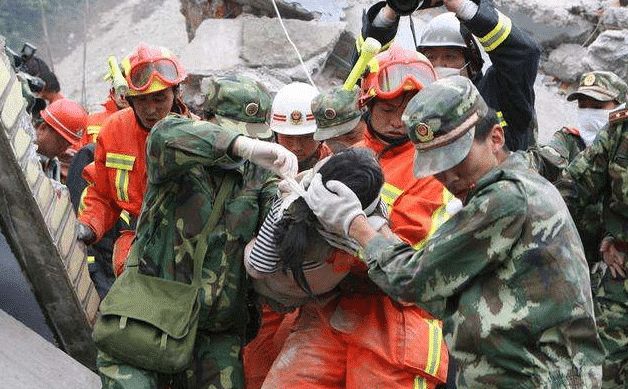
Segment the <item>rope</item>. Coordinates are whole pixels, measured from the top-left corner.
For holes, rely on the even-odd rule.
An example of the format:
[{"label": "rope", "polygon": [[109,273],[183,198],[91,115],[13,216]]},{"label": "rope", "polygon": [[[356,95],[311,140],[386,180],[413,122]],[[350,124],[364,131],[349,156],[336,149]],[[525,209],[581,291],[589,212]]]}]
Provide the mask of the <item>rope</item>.
[{"label": "rope", "polygon": [[287,30],[284,24],[280,13],[275,0],[272,0],[273,5],[278,18],[286,37],[293,48],[306,75],[309,82],[313,87],[317,88],[309,73],[309,71],[305,65],[301,55],[298,49],[291,39]]},{"label": "rope", "polygon": [[88,29],[89,7],[89,0],[85,0],[84,20],[84,24],[83,51],[83,57],[82,80],[81,104],[85,107],[87,102],[86,89],[86,73],[87,51],[87,37]]}]

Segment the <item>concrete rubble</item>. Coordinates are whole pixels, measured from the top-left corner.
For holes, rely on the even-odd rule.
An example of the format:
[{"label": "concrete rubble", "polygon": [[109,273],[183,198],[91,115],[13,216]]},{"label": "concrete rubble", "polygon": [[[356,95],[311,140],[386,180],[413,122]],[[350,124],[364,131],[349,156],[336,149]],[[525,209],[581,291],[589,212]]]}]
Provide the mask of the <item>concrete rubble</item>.
[{"label": "concrete rubble", "polygon": [[[291,81],[306,81],[307,77],[285,35],[275,14],[272,1],[266,0],[159,0],[160,8],[147,0],[125,0],[90,30],[88,46],[87,105],[91,110],[98,109],[97,105],[106,95],[107,84],[100,79],[106,70],[105,60],[108,54],[125,55],[141,40],[168,47],[181,57],[190,74],[184,89],[186,99],[196,110],[200,109],[203,99],[201,88],[204,77],[232,74],[245,74],[264,82],[273,93]],[[556,128],[558,124],[552,122],[553,112],[544,113],[540,107],[564,103],[564,94],[571,89],[581,73],[589,70],[606,69],[628,79],[628,44],[628,8],[618,0],[494,0],[499,9],[512,18],[514,23],[534,36],[543,50],[539,80],[536,86],[540,128]],[[301,54],[309,74],[320,89],[339,84],[348,73],[355,39],[360,30],[362,14],[376,0],[275,0],[290,34]],[[62,87],[68,97],[80,99],[82,48],[79,48],[58,65]],[[419,35],[427,22],[445,8],[437,8],[413,13],[413,19]],[[414,45],[407,18],[402,18],[396,42],[409,49]],[[142,8],[146,16],[139,20],[132,18]],[[566,110],[574,105],[566,103]]]}]

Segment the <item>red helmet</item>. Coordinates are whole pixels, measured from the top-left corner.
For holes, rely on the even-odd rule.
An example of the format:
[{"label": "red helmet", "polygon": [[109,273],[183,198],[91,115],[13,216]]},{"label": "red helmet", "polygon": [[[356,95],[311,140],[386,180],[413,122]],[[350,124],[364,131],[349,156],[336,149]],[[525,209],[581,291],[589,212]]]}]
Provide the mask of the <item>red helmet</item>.
[{"label": "red helmet", "polygon": [[376,98],[386,100],[394,99],[406,91],[419,90],[435,81],[437,76],[430,61],[423,55],[414,50],[409,50],[393,44],[389,49],[379,54],[369,62],[368,69],[368,73],[362,78],[360,104],[363,105],[372,98]]},{"label": "red helmet", "polygon": [[167,49],[162,47],[153,47],[141,42],[133,53],[123,59],[121,64],[129,89],[127,95],[134,96],[148,94],[160,91],[177,85],[185,79],[187,74],[179,59]]},{"label": "red helmet", "polygon": [[81,105],[71,100],[63,98],[54,102],[41,111],[41,118],[74,147],[81,139],[87,126],[88,118],[88,114]]}]

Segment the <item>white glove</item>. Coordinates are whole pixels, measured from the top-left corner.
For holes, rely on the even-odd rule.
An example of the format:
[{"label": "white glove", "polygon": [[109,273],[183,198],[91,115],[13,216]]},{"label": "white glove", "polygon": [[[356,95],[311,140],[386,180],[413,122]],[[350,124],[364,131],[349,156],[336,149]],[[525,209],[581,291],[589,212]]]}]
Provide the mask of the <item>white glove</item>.
[{"label": "white glove", "polygon": [[365,215],[360,202],[354,192],[341,182],[333,180],[327,182],[326,186],[323,184],[321,175],[317,173],[313,178],[309,186],[305,200],[310,208],[324,227],[329,231],[340,233],[347,235],[352,221],[358,216]]},{"label": "white glove", "polygon": [[298,161],[296,156],[291,152],[281,145],[264,141],[253,139],[243,136],[238,136],[234,143],[232,151],[234,155],[244,158],[261,167],[271,171],[283,178],[294,178],[298,171]]}]

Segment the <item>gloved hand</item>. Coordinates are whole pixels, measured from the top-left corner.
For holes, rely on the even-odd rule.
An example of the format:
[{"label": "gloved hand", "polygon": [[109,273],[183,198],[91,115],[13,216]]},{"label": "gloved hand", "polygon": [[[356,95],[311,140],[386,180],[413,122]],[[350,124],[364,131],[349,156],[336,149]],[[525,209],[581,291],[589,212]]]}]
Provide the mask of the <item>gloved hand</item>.
[{"label": "gloved hand", "polygon": [[232,151],[234,155],[244,158],[261,167],[271,171],[283,178],[294,178],[298,171],[298,161],[296,156],[284,147],[278,144],[263,141],[249,138],[244,136],[238,136],[233,145]]},{"label": "gloved hand", "polygon": [[366,216],[363,210],[360,202],[354,192],[341,182],[333,180],[328,181],[326,185],[322,183],[322,177],[319,173],[313,177],[309,186],[305,200],[310,208],[324,227],[328,230],[337,233],[341,233],[348,235],[349,228],[354,218],[361,215]]},{"label": "gloved hand", "polygon": [[76,231],[77,239],[83,242],[87,245],[88,245],[94,242],[96,238],[95,232],[87,225],[83,223],[79,222],[78,222],[76,227]]}]

